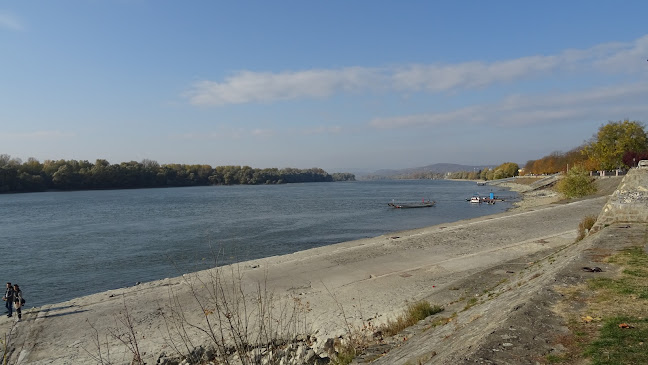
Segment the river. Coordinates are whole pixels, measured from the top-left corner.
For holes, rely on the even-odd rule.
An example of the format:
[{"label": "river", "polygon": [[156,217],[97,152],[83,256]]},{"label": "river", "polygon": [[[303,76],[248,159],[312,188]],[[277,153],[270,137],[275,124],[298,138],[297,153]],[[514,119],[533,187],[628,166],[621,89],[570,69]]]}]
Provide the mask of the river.
[{"label": "river", "polygon": [[[0,249],[2,253],[0,279],[21,285],[28,307],[59,302],[80,296],[178,275],[219,265],[288,253],[335,243],[492,214],[508,210],[517,194],[494,186],[476,186],[475,182],[436,180],[407,180],[403,181],[369,181],[248,186],[219,186],[153,189],[55,192],[0,195]],[[436,207],[404,210],[388,208],[387,202],[420,201],[428,198],[437,202]],[[511,199],[494,205],[467,203],[466,199],[476,193],[487,196],[490,192]]]}]

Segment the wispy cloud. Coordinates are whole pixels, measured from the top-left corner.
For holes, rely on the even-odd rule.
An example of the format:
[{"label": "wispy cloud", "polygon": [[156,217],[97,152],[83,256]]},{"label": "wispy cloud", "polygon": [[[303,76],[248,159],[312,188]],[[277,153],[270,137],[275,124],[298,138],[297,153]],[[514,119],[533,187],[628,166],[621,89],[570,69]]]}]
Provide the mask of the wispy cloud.
[{"label": "wispy cloud", "polygon": [[642,72],[645,68],[645,56],[648,52],[648,34],[632,42],[626,43],[610,43],[598,45],[587,49],[569,49],[555,55],[539,55],[499,61],[489,63],[478,61],[453,64],[422,64],[385,68],[352,67],[340,69],[324,69],[300,71],[289,71],[277,73],[245,71],[240,71],[219,82],[206,80],[195,83],[186,95],[192,105],[215,106],[231,104],[269,102],[305,98],[324,98],[340,92],[372,92],[377,90],[405,92],[423,91],[428,92],[441,92],[455,90],[482,88],[490,85],[557,74],[563,71],[592,71],[615,73]]},{"label": "wispy cloud", "polygon": [[72,138],[76,136],[76,134],[72,132],[54,131],[35,131],[31,132],[19,132],[15,133],[7,132],[0,132],[0,140],[23,141],[45,141],[58,140]]},{"label": "wispy cloud", "polygon": [[232,128],[224,127],[220,128],[216,131],[202,132],[194,132],[175,134],[170,136],[172,139],[179,140],[200,141],[219,140],[237,140],[253,138],[258,139],[265,139],[275,137],[279,135],[302,136],[327,135],[336,135],[343,132],[343,128],[339,126],[315,126],[310,128],[289,129],[281,131],[273,129],[261,128],[246,129],[244,128]]},{"label": "wispy cloud", "polygon": [[311,128],[301,130],[301,134],[306,135],[310,135],[331,134],[338,134],[342,132],[342,127],[338,126],[320,126]]},{"label": "wispy cloud", "polygon": [[247,71],[242,71],[228,78],[223,82],[203,81],[196,83],[187,94],[192,104],[199,105],[217,105],[286,100],[305,97],[318,98],[328,96],[337,91],[350,91],[363,89],[376,76],[374,70],[358,68],[350,68],[339,70],[316,70],[276,73],[263,73]]},{"label": "wispy cloud", "polygon": [[257,137],[270,137],[274,136],[275,132],[273,130],[269,129],[262,129],[258,128],[251,131],[250,130],[250,134]]},{"label": "wispy cloud", "polygon": [[472,106],[448,112],[401,116],[386,118],[375,118],[370,123],[371,127],[386,129],[390,128],[423,127],[464,124],[469,125],[517,126],[576,121],[595,118],[597,121],[601,118],[617,119],[627,117],[631,118],[635,115],[646,115],[648,111],[648,105],[643,101],[648,100],[648,85],[643,83],[628,85],[621,85],[578,92],[561,94],[529,95],[516,95],[508,97],[498,103]]},{"label": "wispy cloud", "polygon": [[204,132],[191,132],[171,135],[170,138],[177,140],[210,141],[208,140],[238,140],[252,137],[263,138],[271,137],[275,135],[275,131],[270,129],[265,129],[257,128],[253,129],[235,128],[222,128],[216,131]]},{"label": "wispy cloud", "polygon": [[11,14],[7,13],[3,11],[0,11],[0,28],[3,28],[15,31],[19,31],[24,30],[24,26],[20,20],[15,16]]}]

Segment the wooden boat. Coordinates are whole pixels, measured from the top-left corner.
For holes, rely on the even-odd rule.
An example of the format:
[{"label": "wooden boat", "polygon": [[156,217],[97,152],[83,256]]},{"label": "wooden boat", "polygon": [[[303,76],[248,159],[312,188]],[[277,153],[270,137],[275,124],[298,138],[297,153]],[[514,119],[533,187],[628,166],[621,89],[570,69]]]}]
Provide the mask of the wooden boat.
[{"label": "wooden boat", "polygon": [[388,203],[389,206],[393,208],[399,209],[416,208],[431,207],[435,205],[435,201],[428,200],[426,201],[418,202],[398,203],[392,202]]}]

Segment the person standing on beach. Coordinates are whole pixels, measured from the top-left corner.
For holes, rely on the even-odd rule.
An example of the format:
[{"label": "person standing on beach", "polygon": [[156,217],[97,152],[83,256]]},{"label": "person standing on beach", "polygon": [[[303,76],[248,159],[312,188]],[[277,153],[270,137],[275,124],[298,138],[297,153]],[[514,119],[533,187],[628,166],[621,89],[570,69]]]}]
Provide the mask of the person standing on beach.
[{"label": "person standing on beach", "polygon": [[17,283],[13,285],[14,299],[14,306],[18,315],[18,321],[20,321],[21,317],[21,308],[24,302],[23,298],[22,297],[22,293]]},{"label": "person standing on beach", "polygon": [[10,282],[7,282],[6,286],[7,284],[5,295],[4,294],[3,301],[4,299],[6,303],[5,306],[6,308],[8,313],[7,317],[12,317],[13,302],[14,296],[14,291],[12,286]]}]

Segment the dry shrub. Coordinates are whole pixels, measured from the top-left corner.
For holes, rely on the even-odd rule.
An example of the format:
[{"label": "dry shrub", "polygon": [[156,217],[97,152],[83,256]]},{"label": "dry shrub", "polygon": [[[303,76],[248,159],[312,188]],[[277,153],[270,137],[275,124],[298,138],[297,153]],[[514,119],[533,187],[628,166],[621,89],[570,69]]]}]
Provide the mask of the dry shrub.
[{"label": "dry shrub", "polygon": [[404,329],[413,325],[429,316],[443,311],[443,307],[436,305],[432,305],[426,301],[419,301],[408,305],[408,306],[403,314],[399,316],[394,320],[388,321],[381,329],[384,335],[391,336],[398,333]]},{"label": "dry shrub", "polygon": [[[170,291],[170,304],[165,315],[169,344],[176,354],[192,363],[216,360],[218,364],[256,364],[262,362],[269,365],[283,363],[284,357],[289,356],[285,350],[301,336],[305,337],[311,330],[308,325],[306,316],[310,310],[310,303],[304,303],[298,298],[282,300],[267,287],[267,271],[265,281],[252,284],[255,288],[246,287],[244,277],[237,264],[224,268],[218,267],[209,271],[207,277],[202,277],[198,274],[188,274],[184,276],[191,293],[182,295]],[[193,310],[199,309],[201,319],[189,319],[187,300],[193,304]],[[209,338],[209,351],[202,351],[200,337]],[[203,335],[196,337],[196,332]]]},{"label": "dry shrub", "polygon": [[596,223],[597,217],[592,215],[591,215],[584,217],[582,221],[579,223],[577,241],[579,241],[586,237],[586,236],[589,231],[594,225]]}]

